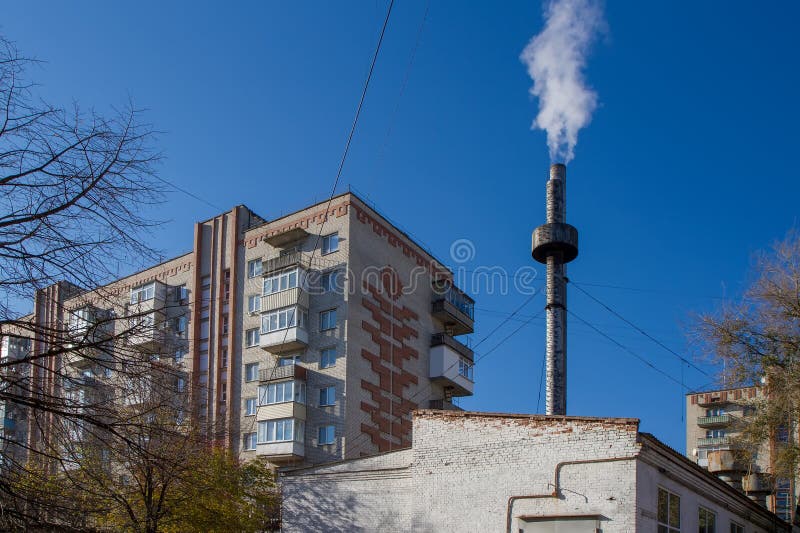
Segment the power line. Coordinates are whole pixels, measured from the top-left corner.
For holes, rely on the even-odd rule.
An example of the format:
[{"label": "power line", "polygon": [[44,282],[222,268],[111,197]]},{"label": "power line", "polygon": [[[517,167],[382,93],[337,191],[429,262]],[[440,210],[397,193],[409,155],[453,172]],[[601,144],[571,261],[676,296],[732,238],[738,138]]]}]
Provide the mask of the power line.
[{"label": "power line", "polygon": [[577,289],[584,294],[618,318],[655,343],[659,346],[673,355],[686,364],[708,377],[712,376],[692,363],[684,357],[644,330],[601,301],[589,293],[578,284],[573,281],[572,284]]},{"label": "power line", "polygon": [[226,211],[225,209],[214,204],[191,192],[164,178],[154,175],[156,179],[166,184],[174,189],[179,192],[181,192],[194,199],[211,207],[220,212]]},{"label": "power line", "polygon": [[578,320],[592,329],[597,333],[642,362],[649,367],[685,389],[691,392],[693,391],[685,386],[682,382],[666,372],[655,366],[655,365],[645,358],[619,342],[601,330],[579,316],[570,310],[567,310],[568,313]]},{"label": "power line", "polygon": [[[535,293],[532,294],[519,306],[499,324],[488,334],[481,339],[473,348],[474,349],[484,342],[504,325],[514,318],[514,316],[531,301],[539,293]],[[532,320],[539,315],[533,315],[528,322]]]},{"label": "power line", "polygon": [[[374,51],[367,77],[364,84],[353,121],[346,141],[341,159],[339,163],[335,179],[327,203],[324,215],[317,234],[314,245],[308,260],[308,269],[311,269],[315,254],[328,217],[328,213],[338,185],[349,151],[363,106],[385,34],[393,7],[394,0],[390,0],[386,15],[384,19],[379,38]],[[285,345],[288,334],[290,328],[286,328],[280,347],[282,353],[282,347]],[[278,368],[277,365],[272,368],[270,379],[274,377],[275,370]],[[299,322],[300,317],[296,315],[295,320]]]},{"label": "power line", "polygon": [[488,351],[483,354],[479,357],[475,359],[475,363],[476,363],[488,356],[514,335],[537,318],[542,314],[543,310],[538,313],[534,315],[524,322],[518,327],[505,337]]}]

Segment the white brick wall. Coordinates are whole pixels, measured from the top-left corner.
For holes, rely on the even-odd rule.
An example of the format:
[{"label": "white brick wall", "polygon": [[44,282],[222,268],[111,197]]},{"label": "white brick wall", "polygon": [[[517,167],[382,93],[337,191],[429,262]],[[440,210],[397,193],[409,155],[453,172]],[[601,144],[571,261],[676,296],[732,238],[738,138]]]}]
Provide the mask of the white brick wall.
[{"label": "white brick wall", "polygon": [[699,504],[717,512],[717,531],[728,531],[731,519],[746,525],[746,531],[784,530],[766,511],[761,510],[740,494],[652,438],[638,434],[638,420],[425,411],[415,412],[413,449],[285,473],[281,477],[284,497],[283,522],[285,531],[450,531],[467,532],[506,531],[510,497],[515,497],[511,511],[511,532],[536,530],[521,517],[597,516],[602,532],[655,531],[658,486],[664,486],[682,496],[682,531],[696,531]]}]

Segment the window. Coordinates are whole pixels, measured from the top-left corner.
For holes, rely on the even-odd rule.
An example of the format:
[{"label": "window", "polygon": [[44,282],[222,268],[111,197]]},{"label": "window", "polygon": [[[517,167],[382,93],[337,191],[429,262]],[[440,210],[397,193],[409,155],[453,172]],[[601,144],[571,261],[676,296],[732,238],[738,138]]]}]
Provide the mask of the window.
[{"label": "window", "polygon": [[710,409],[706,409],[706,416],[709,417],[716,416],[720,416],[726,414],[725,409],[723,408],[714,408]]},{"label": "window", "polygon": [[257,433],[254,432],[250,433],[244,433],[244,441],[243,445],[245,450],[255,450],[256,448],[257,437]]},{"label": "window", "polygon": [[257,398],[255,397],[245,398],[245,416],[251,416],[256,414],[256,406]]},{"label": "window", "polygon": [[227,335],[229,331],[229,316],[227,315],[223,315],[222,320],[222,333],[223,335]]},{"label": "window", "polygon": [[328,406],[335,405],[335,386],[331,386],[320,389],[319,406]]},{"label": "window", "polygon": [[293,441],[302,442],[304,438],[304,425],[302,421],[293,419],[281,419],[277,420],[263,421],[258,422],[258,443],[265,443],[287,441]]},{"label": "window", "polygon": [[245,381],[254,381],[258,379],[258,375],[259,363],[251,363],[245,365]]},{"label": "window", "polygon": [[134,304],[152,299],[155,297],[155,282],[143,285],[138,287],[131,289],[130,299],[130,303]]},{"label": "window", "polygon": [[141,315],[129,318],[129,325],[130,329],[135,330],[139,332],[146,330],[153,327],[155,322],[155,317],[153,313]]},{"label": "window", "polygon": [[789,431],[787,426],[782,424],[777,428],[776,433],[776,438],[777,442],[784,443],[789,442]]},{"label": "window", "polygon": [[474,369],[473,365],[468,359],[461,358],[459,361],[459,365],[458,374],[466,378],[471,381],[474,381],[473,377],[473,373]]},{"label": "window", "polygon": [[715,533],[715,520],[716,518],[715,513],[703,507],[699,507],[699,533]]},{"label": "window", "polygon": [[776,480],[775,505],[775,514],[785,521],[791,521],[791,484],[790,480],[784,478],[780,478]]},{"label": "window", "polygon": [[722,438],[726,436],[726,430],[722,429],[715,429],[713,430],[706,430],[706,438]]},{"label": "window", "polygon": [[260,312],[261,308],[261,295],[249,295],[248,298],[248,310],[250,314]]},{"label": "window", "polygon": [[177,334],[182,337],[186,336],[187,326],[188,320],[186,316],[180,316],[175,319],[175,329]]},{"label": "window", "polygon": [[322,311],[320,314],[320,331],[332,330],[336,328],[336,309],[332,309],[330,310]]},{"label": "window", "polygon": [[298,287],[299,272],[297,268],[280,272],[264,278],[263,295],[268,295]]},{"label": "window", "polygon": [[744,526],[731,521],[730,526],[730,533],[745,533],[745,531]]},{"label": "window", "polygon": [[259,386],[259,405],[266,405],[293,401],[300,403],[305,403],[305,383],[301,381],[282,381]]},{"label": "window", "polygon": [[221,384],[219,399],[220,403],[225,403],[227,399],[227,388],[225,383]]},{"label": "window", "polygon": [[323,237],[322,242],[322,253],[323,255],[331,253],[337,251],[339,246],[339,242],[338,233],[333,233]]},{"label": "window", "polygon": [[178,379],[177,377],[176,387],[178,392],[184,392],[186,383],[184,378],[179,377]]},{"label": "window", "polygon": [[319,368],[327,368],[335,366],[337,354],[335,348],[328,348],[321,351]]},{"label": "window", "polygon": [[300,356],[298,355],[279,357],[277,361],[278,366],[289,366],[297,364],[300,362]]},{"label": "window", "polygon": [[288,307],[269,312],[262,315],[262,325],[261,332],[266,334],[271,332],[298,326],[305,329],[307,318],[307,311],[301,308],[295,307]]},{"label": "window", "polygon": [[338,271],[330,271],[322,274],[321,279],[321,288],[323,292],[340,292]]},{"label": "window", "polygon": [[228,351],[227,347],[221,347],[220,352],[220,367],[222,368],[226,368],[228,364]]},{"label": "window", "polygon": [[230,270],[226,269],[224,273],[223,299],[224,303],[228,303],[230,300],[230,291],[231,287],[230,274]]},{"label": "window", "polygon": [[260,329],[256,328],[246,330],[246,346],[249,347],[258,346],[260,338],[259,330]]},{"label": "window", "polygon": [[333,444],[335,440],[335,427],[332,425],[327,425],[325,426],[320,426],[318,429],[318,445],[322,445]]},{"label": "window", "polygon": [[253,278],[261,275],[263,266],[262,265],[262,259],[258,258],[260,259],[255,259],[248,262],[248,277]]},{"label": "window", "polygon": [[658,498],[657,519],[658,525],[657,529],[658,533],[679,533],[680,529],[680,497],[677,495],[659,487],[658,490]]},{"label": "window", "polygon": [[188,289],[185,283],[181,285],[177,286],[176,285],[175,289],[175,298],[179,303],[188,299]]}]

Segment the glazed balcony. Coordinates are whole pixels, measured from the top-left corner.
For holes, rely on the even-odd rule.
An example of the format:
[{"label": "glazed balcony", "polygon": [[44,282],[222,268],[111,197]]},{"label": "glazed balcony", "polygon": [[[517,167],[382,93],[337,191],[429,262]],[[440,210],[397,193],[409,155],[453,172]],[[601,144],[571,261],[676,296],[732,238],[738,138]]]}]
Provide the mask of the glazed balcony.
[{"label": "glazed balcony", "polygon": [[432,315],[437,319],[454,335],[470,334],[474,332],[474,300],[452,284],[446,285],[434,284],[434,293],[432,305]]},{"label": "glazed balcony", "polygon": [[728,414],[721,414],[723,415],[707,416],[702,416],[697,418],[697,425],[702,428],[707,428],[724,427],[729,425],[732,423],[733,419],[732,415]]},{"label": "glazed balcony", "polygon": [[309,308],[309,295],[307,291],[301,287],[295,287],[274,293],[261,296],[261,311],[266,312],[282,308],[293,306],[299,306],[305,309]]},{"label": "glazed balcony", "polygon": [[473,394],[474,386],[472,371],[473,363],[473,352],[468,347],[447,334],[441,333],[432,336],[430,354],[430,379],[441,384],[454,396],[467,396]]}]

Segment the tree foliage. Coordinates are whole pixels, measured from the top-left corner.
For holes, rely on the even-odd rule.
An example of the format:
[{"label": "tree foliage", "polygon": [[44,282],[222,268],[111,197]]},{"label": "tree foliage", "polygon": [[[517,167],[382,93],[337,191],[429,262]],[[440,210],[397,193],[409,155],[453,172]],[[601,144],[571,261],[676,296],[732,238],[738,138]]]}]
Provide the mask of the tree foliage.
[{"label": "tree foliage", "polygon": [[700,317],[698,331],[702,345],[723,365],[722,382],[732,385],[758,385],[762,387],[762,395],[749,403],[749,411],[753,414],[739,421],[742,444],[752,452],[770,441],[774,444],[773,474],[779,477],[794,478],[798,472],[798,458],[797,425],[800,412],[800,234],[793,230],[768,252],[759,255],[756,262],[754,279],[740,302],[727,305],[718,312]]}]

